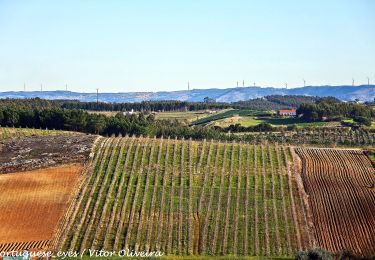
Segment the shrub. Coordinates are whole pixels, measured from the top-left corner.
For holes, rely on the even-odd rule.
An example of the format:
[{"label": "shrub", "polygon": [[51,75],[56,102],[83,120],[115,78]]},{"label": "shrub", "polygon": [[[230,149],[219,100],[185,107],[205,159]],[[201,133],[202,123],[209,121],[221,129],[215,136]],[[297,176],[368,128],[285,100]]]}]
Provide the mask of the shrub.
[{"label": "shrub", "polygon": [[316,248],[306,251],[301,251],[297,253],[296,258],[298,260],[333,260],[334,258],[334,254],[329,252],[324,249],[320,248]]}]

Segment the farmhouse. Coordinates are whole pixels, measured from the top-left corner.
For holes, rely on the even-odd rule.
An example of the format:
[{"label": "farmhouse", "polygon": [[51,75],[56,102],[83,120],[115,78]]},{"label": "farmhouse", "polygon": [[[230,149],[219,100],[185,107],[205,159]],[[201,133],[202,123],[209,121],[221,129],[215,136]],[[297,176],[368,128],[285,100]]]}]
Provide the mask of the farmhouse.
[{"label": "farmhouse", "polygon": [[135,114],[135,113],[134,109],[131,109],[131,111],[127,111],[123,112],[123,115],[130,115]]},{"label": "farmhouse", "polygon": [[282,110],[279,110],[278,113],[280,116],[296,116],[296,109],[286,109]]}]

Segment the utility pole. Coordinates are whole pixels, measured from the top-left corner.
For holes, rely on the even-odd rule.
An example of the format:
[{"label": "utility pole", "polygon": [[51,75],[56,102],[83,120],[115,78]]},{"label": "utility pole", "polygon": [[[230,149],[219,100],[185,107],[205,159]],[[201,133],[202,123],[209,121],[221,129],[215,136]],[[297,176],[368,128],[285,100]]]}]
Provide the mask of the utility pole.
[{"label": "utility pole", "polygon": [[99,88],[96,88],[97,94],[97,105],[98,107],[99,99]]}]

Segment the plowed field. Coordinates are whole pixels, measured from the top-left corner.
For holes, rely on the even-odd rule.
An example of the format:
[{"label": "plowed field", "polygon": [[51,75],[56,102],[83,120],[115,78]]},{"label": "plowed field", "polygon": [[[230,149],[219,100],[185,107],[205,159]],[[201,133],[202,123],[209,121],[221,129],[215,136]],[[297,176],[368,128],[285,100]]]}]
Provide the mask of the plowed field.
[{"label": "plowed field", "polygon": [[309,201],[312,213],[315,230],[316,238],[318,245],[331,251],[338,252],[345,250],[349,250],[359,255],[366,256],[375,256],[375,171],[370,160],[362,151],[354,150],[318,149],[302,148],[295,149],[302,159],[302,177],[306,191],[309,196]]},{"label": "plowed field", "polygon": [[79,174],[83,167],[77,164],[61,166],[37,170],[0,175],[0,189],[1,193],[0,208],[0,249],[7,251],[17,249],[21,250],[27,247],[43,247],[47,245],[47,241],[51,238],[58,222],[66,209],[67,204],[74,188],[79,178]]}]

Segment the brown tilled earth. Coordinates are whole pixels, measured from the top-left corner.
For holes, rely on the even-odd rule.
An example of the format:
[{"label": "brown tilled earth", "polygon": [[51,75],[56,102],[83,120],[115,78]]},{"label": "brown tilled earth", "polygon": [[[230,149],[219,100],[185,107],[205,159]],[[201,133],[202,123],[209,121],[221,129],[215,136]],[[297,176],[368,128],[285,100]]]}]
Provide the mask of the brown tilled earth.
[{"label": "brown tilled earth", "polygon": [[55,228],[66,207],[80,177],[80,173],[83,167],[81,163],[52,167],[44,169],[0,175],[0,188],[1,192],[0,207],[0,248],[2,243],[10,243],[47,240],[51,239]]},{"label": "brown tilled earth", "polygon": [[87,160],[93,143],[97,136],[78,134],[77,135],[61,136],[36,136],[17,139],[0,140],[0,174],[13,172],[30,170],[71,163],[81,163]]},{"label": "brown tilled earth", "polygon": [[312,213],[316,238],[318,246],[327,249],[332,252],[341,252],[348,250],[357,255],[368,257],[375,255],[375,191],[374,187],[375,181],[375,170],[370,160],[362,151],[355,150],[320,149],[304,148],[295,149],[302,159],[302,177],[306,191],[309,196],[309,201]]},{"label": "brown tilled earth", "polygon": [[81,173],[90,156],[96,136],[79,134],[75,135],[55,136],[37,136],[4,140],[0,141],[0,252],[8,252],[13,250],[34,249],[42,249],[48,247],[50,241],[58,224],[73,196],[82,177]]}]

